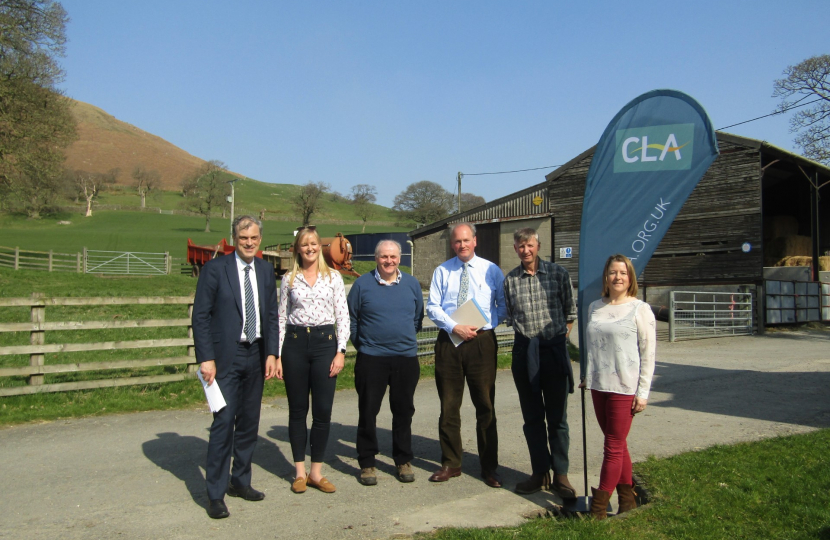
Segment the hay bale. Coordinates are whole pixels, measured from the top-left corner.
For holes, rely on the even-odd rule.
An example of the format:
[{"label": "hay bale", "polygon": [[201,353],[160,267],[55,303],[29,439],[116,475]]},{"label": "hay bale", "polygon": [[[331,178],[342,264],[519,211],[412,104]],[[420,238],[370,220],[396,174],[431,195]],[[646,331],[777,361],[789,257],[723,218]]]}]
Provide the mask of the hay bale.
[{"label": "hay bale", "polygon": [[789,236],[772,238],[765,246],[765,252],[771,259],[778,260],[786,257],[807,256],[811,256],[811,239],[807,236],[793,235]]},{"label": "hay bale", "polygon": [[798,235],[799,225],[796,217],[787,215],[780,215],[772,217],[769,223],[769,228],[766,235],[770,238],[774,238],[794,236]]},{"label": "hay bale", "polygon": [[[784,257],[778,260],[773,266],[780,267],[812,267],[812,256],[791,256],[789,257]],[[830,256],[819,256],[819,271],[830,271]]]}]

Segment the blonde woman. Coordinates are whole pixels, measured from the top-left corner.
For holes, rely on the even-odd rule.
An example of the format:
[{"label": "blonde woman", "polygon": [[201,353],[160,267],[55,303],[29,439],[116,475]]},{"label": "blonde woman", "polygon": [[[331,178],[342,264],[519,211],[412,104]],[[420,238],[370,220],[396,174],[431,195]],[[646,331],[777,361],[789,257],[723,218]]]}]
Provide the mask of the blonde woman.
[{"label": "blonde woman", "polygon": [[608,501],[616,488],[619,504],[618,514],[636,508],[632,477],[632,464],[627,445],[627,438],[634,415],[646,409],[655,363],[656,326],[654,316],[649,305],[635,298],[638,290],[633,265],[627,257],[618,254],[609,257],[604,267],[602,297],[589,306],[585,334],[587,363],[586,378],[580,386],[590,388],[597,419],[605,437],[599,488],[593,490],[591,513],[596,519],[605,519]]},{"label": "blonde woman", "polygon": [[[293,269],[282,278],[279,303],[280,349],[276,370],[276,377],[285,381],[289,410],[289,435],[296,472],[296,476],[291,488],[294,493],[303,493],[309,485],[325,493],[333,493],[336,487],[322,475],[322,465],[330,429],[330,421],[338,373],[343,369],[350,324],[343,280],[340,274],[329,268],[324,260],[320,238],[314,228],[304,228],[299,230],[294,243],[294,256]],[[306,443],[310,437],[311,467],[307,475],[305,466]],[[307,426],[309,402],[311,392],[312,425],[309,438]]]}]

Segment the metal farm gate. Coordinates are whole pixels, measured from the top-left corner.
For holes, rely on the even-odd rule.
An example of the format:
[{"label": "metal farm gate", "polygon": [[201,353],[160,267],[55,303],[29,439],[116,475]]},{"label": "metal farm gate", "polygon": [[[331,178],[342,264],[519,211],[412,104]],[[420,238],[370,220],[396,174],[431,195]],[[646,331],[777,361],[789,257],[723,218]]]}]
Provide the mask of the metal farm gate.
[{"label": "metal farm gate", "polygon": [[694,339],[740,335],[751,335],[753,331],[753,293],[670,291],[669,327],[669,340],[672,342],[685,339]]},{"label": "metal farm gate", "polygon": [[171,267],[169,253],[154,253],[132,252],[84,250],[84,273],[123,275],[160,275],[169,274]]}]

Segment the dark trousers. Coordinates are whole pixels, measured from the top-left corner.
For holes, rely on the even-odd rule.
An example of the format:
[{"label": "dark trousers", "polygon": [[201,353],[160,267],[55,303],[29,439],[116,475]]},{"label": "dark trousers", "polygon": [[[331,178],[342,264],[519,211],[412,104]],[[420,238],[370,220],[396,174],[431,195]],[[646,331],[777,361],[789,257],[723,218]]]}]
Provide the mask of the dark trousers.
[{"label": "dark trousers", "polygon": [[[567,419],[567,400],[569,392],[569,375],[563,372],[560,354],[567,358],[567,351],[556,351],[544,346],[540,346],[539,355],[539,388],[535,390],[529,379],[527,355],[529,339],[516,332],[512,354],[512,373],[518,393],[524,424],[523,429],[530,454],[532,473],[543,474],[552,469],[557,474],[567,474],[569,469],[568,451],[569,447],[569,431]],[[563,344],[555,346],[567,347],[563,340]]]},{"label": "dark trousers", "polygon": [[627,444],[627,439],[634,416],[632,406],[635,396],[592,390],[592,399],[596,416],[604,436],[604,455],[601,469],[599,489],[612,493],[618,484],[632,484],[632,463]]},{"label": "dark trousers", "polygon": [[476,410],[476,429],[478,450],[482,471],[494,471],[498,466],[498,441],[496,415],[494,406],[495,396],[495,380],[497,368],[497,345],[495,333],[490,329],[478,335],[475,339],[455,347],[446,331],[440,331],[435,347],[435,378],[441,406],[439,421],[439,436],[442,453],[442,466],[460,467],[463,453],[460,410],[463,397],[465,378]]},{"label": "dark trousers", "polygon": [[358,353],[355,368],[355,386],[359,400],[359,415],[356,444],[360,468],[375,467],[375,455],[379,452],[376,430],[376,420],[388,385],[389,388],[389,405],[393,416],[392,425],[393,458],[396,465],[402,465],[413,460],[411,429],[412,418],[415,412],[414,397],[420,374],[420,365],[417,357],[389,356],[375,356]]},{"label": "dark trousers", "polygon": [[215,414],[210,430],[206,464],[206,483],[209,499],[223,499],[228,486],[231,455],[233,455],[233,466],[230,472],[230,482],[239,487],[249,486],[251,482],[251,465],[253,453],[257,442],[263,387],[263,364],[259,343],[251,344],[240,344],[231,367],[223,377],[217,377],[214,384],[218,383],[227,406]]},{"label": "dark trousers", "polygon": [[333,324],[310,328],[287,325],[281,356],[283,374],[289,406],[289,437],[294,462],[305,462],[308,437],[307,419],[309,408],[309,391],[311,395],[312,424],[310,438],[311,462],[323,462],[330,429],[330,422],[336,385],[336,377],[329,377],[331,364],[337,352],[337,342]]}]

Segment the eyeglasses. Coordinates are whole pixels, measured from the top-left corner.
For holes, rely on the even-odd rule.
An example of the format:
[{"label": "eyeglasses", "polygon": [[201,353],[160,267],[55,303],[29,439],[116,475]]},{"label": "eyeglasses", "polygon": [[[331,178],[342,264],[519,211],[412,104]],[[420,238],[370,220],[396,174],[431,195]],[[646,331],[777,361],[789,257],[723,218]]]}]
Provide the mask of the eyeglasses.
[{"label": "eyeglasses", "polygon": [[304,226],[300,227],[297,229],[297,233],[299,233],[303,231],[316,231],[316,226],[312,225],[308,225],[310,226]]}]

